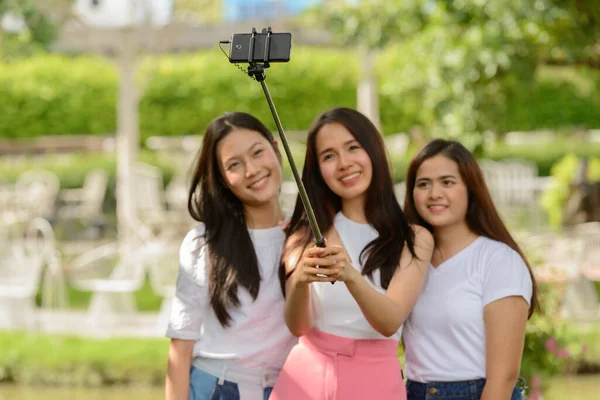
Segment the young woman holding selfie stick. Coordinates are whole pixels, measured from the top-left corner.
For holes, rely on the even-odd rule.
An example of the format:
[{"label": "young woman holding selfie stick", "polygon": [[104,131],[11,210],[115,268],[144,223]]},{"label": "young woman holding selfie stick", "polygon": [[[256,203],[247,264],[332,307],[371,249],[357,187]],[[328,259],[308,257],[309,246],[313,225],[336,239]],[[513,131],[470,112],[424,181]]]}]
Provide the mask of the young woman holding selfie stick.
[{"label": "young woman holding selfie stick", "polygon": [[287,232],[287,239],[283,257],[285,272],[282,277],[286,295],[285,318],[290,331],[301,339],[291,352],[270,397],[274,400],[367,399],[405,399],[405,389],[397,353],[402,324],[411,311],[423,284],[433,248],[433,239],[428,230],[407,224],[394,194],[391,175],[381,135],[365,116],[352,109],[337,108],[324,113],[316,119],[308,134],[306,155],[302,179],[320,227],[327,239],[327,247],[313,247],[305,209],[298,201]]},{"label": "young woman holding selfie stick", "polygon": [[280,289],[278,271],[285,235],[280,225],[284,217],[279,202],[279,191],[282,178],[281,162],[277,144],[270,132],[260,121],[248,114],[238,112],[225,114],[211,122],[206,131],[189,192],[188,207],[191,216],[201,223],[184,238],[180,252],[180,267],[167,335],[171,339],[165,396],[169,400],[266,400],[288,353],[297,340],[290,334],[283,320],[284,299]]}]

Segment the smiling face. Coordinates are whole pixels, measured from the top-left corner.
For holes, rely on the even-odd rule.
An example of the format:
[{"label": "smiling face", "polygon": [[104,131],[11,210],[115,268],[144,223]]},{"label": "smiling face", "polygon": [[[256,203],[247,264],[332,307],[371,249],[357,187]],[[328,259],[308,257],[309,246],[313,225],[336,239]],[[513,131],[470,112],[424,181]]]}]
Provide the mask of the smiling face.
[{"label": "smiling face", "polygon": [[341,123],[327,123],[319,131],[316,138],[316,149],[321,175],[329,188],[343,200],[364,199],[365,194],[371,183],[372,175],[372,162],[367,152],[356,139]]},{"label": "smiling face", "polygon": [[265,137],[258,132],[249,129],[235,128],[218,143],[217,150],[220,172],[226,185],[237,198],[246,206],[260,206],[274,201],[278,201],[279,191],[282,179],[282,173],[281,166],[274,148]]},{"label": "smiling face", "polygon": [[424,161],[417,170],[413,195],[417,213],[435,229],[465,224],[468,205],[468,190],[462,179],[458,166],[456,162],[442,155],[437,155]]}]

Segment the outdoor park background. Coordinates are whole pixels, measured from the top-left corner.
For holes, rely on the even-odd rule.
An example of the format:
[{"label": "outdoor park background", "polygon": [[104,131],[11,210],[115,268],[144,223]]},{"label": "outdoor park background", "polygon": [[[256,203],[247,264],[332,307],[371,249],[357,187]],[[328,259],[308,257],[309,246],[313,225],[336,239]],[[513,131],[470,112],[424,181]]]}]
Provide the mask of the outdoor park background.
[{"label": "outdoor park background", "polygon": [[[600,2],[571,0],[390,0],[386,1],[284,0],[158,0],[135,2],[123,0],[0,0],[0,253],[0,399],[161,399],[168,341],[161,337],[176,270],[176,248],[192,222],[185,211],[186,177],[206,123],[227,110],[249,111],[276,129],[260,86],[228,62],[216,44],[234,33],[267,26],[293,33],[292,62],[269,67],[266,80],[299,165],[303,162],[303,137],[315,115],[333,106],[358,107],[380,126],[390,153],[399,201],[404,195],[402,183],[409,158],[431,137],[451,137],[462,141],[477,154],[501,212],[530,257],[543,291],[545,313],[530,320],[521,374],[528,379],[531,399],[600,399],[600,221],[600,205]],[[288,209],[295,199],[288,164],[284,159],[286,179],[281,198]]]}]

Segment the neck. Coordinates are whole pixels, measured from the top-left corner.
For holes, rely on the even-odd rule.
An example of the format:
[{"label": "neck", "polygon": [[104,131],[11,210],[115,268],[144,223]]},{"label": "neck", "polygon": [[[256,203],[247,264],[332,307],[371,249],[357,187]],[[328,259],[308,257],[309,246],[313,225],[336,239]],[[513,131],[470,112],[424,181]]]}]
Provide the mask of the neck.
[{"label": "neck", "polygon": [[356,198],[350,199],[342,199],[342,212],[344,216],[351,220],[355,222],[362,223],[368,223],[365,213],[364,206],[364,195]]},{"label": "neck", "polygon": [[460,225],[456,225],[445,227],[435,228],[434,231],[435,246],[441,254],[443,259],[447,259],[466,247],[476,239],[478,235],[471,231],[464,220]]},{"label": "neck", "polygon": [[248,205],[244,205],[244,210],[247,228],[250,229],[268,229],[277,226],[284,219],[285,215],[280,206],[278,199],[274,198],[271,202],[257,206]]}]

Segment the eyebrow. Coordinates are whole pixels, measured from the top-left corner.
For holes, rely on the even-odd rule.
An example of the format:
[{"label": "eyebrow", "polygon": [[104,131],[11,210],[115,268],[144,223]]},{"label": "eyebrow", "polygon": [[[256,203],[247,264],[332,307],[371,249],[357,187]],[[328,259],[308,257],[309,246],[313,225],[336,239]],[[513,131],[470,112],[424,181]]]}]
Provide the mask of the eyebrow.
[{"label": "eyebrow", "polygon": [[[232,156],[223,161],[223,164],[227,164],[228,163],[234,159],[235,159],[242,153],[240,153]],[[244,152],[248,152],[252,150],[255,146],[263,144],[260,142],[256,142],[253,144],[244,151]]]},{"label": "eyebrow", "polygon": [[[436,179],[441,180],[451,178],[455,179],[457,178],[453,175],[443,175],[439,177]],[[416,182],[424,180],[429,181],[432,179],[427,177],[421,177],[423,178],[419,178],[415,181],[418,181]]]},{"label": "eyebrow", "polygon": [[[319,156],[323,155],[324,153],[333,151],[333,148],[330,147],[323,150],[319,153]],[[348,145],[354,142],[358,142],[357,139],[352,139],[343,143],[343,147],[344,146]]]}]

